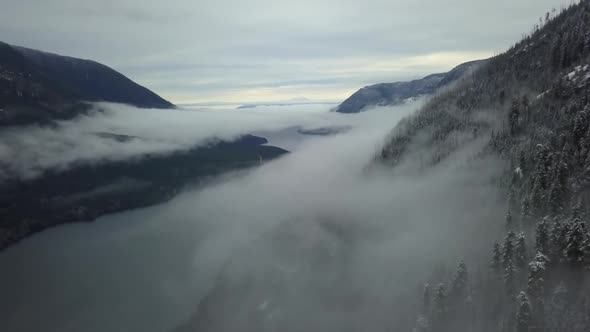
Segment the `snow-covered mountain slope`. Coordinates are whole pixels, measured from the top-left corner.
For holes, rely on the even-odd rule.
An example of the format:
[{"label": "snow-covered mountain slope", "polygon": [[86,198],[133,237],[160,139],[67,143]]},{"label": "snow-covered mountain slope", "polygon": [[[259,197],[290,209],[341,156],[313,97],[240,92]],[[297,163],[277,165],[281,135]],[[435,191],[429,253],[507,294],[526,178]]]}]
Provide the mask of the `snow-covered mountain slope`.
[{"label": "snow-covered mountain slope", "polygon": [[387,83],[383,83],[367,86],[357,91],[336,108],[336,111],[342,113],[356,113],[364,111],[373,106],[382,106],[399,104],[408,99],[432,94],[441,88],[447,86],[466,74],[476,69],[480,66],[484,64],[487,60],[478,60],[459,65],[447,73],[432,74],[421,79],[405,82]]}]

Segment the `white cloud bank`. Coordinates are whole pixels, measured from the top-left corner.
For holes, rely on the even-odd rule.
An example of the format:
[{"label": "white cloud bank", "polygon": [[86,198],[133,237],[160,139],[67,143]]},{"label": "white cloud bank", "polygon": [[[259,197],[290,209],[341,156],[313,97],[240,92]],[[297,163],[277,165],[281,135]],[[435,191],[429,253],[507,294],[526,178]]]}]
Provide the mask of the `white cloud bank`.
[{"label": "white cloud bank", "polygon": [[[258,132],[274,132],[296,126],[307,128],[340,125],[362,126],[369,125],[375,116],[371,113],[350,116],[329,112],[331,105],[262,106],[249,109],[211,110],[202,109],[196,110],[187,109],[169,110],[143,109],[117,104],[100,103],[95,105],[98,111],[67,121],[62,121],[52,127],[40,127],[36,126],[8,128],[0,132],[0,178],[20,178],[27,179],[35,177],[50,169],[65,169],[77,163],[95,163],[105,161],[116,161],[139,157],[148,153],[168,153],[187,149],[206,144],[212,139],[232,140],[242,135]],[[129,136],[133,139],[117,140],[111,136],[97,135],[104,133]],[[411,105],[390,115],[396,117],[406,115]]]}]

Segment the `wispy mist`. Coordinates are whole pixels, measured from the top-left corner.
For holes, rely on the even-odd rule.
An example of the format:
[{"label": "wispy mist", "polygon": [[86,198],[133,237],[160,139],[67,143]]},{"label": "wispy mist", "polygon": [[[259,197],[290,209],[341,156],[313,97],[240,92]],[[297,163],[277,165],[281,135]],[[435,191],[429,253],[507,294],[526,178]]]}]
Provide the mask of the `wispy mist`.
[{"label": "wispy mist", "polygon": [[75,164],[129,159],[142,156],[148,153],[168,153],[205,145],[215,139],[232,140],[240,136],[258,131],[275,131],[294,126],[317,126],[354,122],[354,118],[347,118],[341,115],[328,112],[330,105],[307,105],[283,107],[261,107],[253,109],[233,110],[180,109],[175,110],[139,109],[124,105],[101,103],[94,106],[95,110],[88,115],[82,116],[70,121],[62,121],[51,127],[28,126],[4,129],[0,134],[0,180],[4,178],[33,178],[50,169],[65,169]]}]

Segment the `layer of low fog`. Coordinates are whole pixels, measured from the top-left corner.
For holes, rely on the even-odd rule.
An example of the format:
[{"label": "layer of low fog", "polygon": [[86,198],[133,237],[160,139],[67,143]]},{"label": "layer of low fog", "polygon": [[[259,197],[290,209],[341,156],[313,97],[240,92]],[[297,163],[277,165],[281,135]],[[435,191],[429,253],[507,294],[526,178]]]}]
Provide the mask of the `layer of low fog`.
[{"label": "layer of low fog", "polygon": [[[421,284],[430,280],[437,266],[454,266],[458,258],[470,262],[485,256],[497,231],[493,219],[500,220],[497,195],[489,181],[502,167],[494,160],[472,161],[478,146],[467,146],[452,156],[452,160],[424,173],[415,171],[418,165],[406,165],[403,173],[368,165],[394,124],[418,106],[414,104],[346,116],[319,110],[286,112],[258,110],[227,114],[208,113],[202,117],[188,111],[175,111],[180,120],[171,120],[161,112],[147,111],[139,119],[129,111],[99,114],[60,126],[59,131],[79,140],[80,133],[105,131],[145,137],[182,146],[205,138],[207,133],[231,136],[254,131],[269,131],[301,124],[310,128],[331,125],[354,125],[351,131],[330,137],[314,137],[300,143],[295,152],[250,171],[226,175],[216,183],[200,190],[187,191],[165,205],[104,217],[91,224],[69,225],[43,232],[0,253],[0,309],[3,331],[162,331],[170,331],[188,320],[199,321],[198,303],[207,308],[210,331],[253,330],[260,323],[270,330],[349,331],[385,331],[405,320],[413,320],[411,305],[421,297]],[[81,158],[118,158],[130,152],[102,144],[61,154]],[[34,128],[44,139],[58,134],[53,130]],[[160,147],[146,144],[132,153]],[[54,167],[59,161],[49,158],[43,162]],[[34,144],[44,144],[36,136]]]},{"label": "layer of low fog", "polygon": [[26,179],[38,176],[47,169],[64,169],[78,163],[89,163],[113,160],[121,160],[140,156],[147,153],[168,153],[210,143],[212,139],[232,140],[241,135],[259,132],[277,131],[294,126],[300,126],[304,128],[353,122],[355,117],[347,118],[328,111],[330,106],[324,105],[294,105],[282,107],[262,106],[256,108],[235,110],[191,109],[164,110],[152,109],[139,109],[118,104],[100,103],[95,105],[90,113],[70,121],[62,121],[53,126],[34,126],[3,129],[0,133],[0,180],[7,178],[22,178]]}]

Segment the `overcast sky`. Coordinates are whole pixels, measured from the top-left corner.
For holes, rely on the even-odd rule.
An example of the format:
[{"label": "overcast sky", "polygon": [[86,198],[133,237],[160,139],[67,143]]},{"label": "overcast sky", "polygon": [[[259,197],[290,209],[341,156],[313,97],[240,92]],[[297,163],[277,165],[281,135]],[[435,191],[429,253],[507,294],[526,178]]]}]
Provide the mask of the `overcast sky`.
[{"label": "overcast sky", "polygon": [[544,13],[554,7],[558,8],[571,0],[298,0],[167,0],[0,0],[0,41],[57,53],[96,60],[112,67],[175,103],[203,102],[227,102],[236,103],[287,100],[297,98],[340,101],[364,85],[410,79],[447,70],[462,62],[489,56],[504,50],[532,27]]}]

